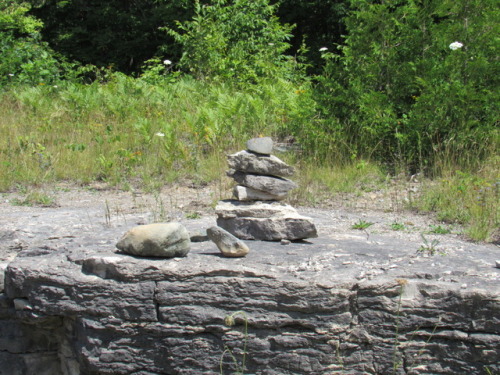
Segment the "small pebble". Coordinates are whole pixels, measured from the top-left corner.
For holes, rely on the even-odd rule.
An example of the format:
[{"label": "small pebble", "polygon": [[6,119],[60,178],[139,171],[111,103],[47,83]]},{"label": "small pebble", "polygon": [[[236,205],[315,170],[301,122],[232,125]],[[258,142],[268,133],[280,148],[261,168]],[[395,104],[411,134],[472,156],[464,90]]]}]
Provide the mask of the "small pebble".
[{"label": "small pebble", "polygon": [[292,242],[289,240],[283,239],[280,241],[281,245],[288,245]]},{"label": "small pebble", "polygon": [[497,260],[496,263],[496,268],[500,268],[500,260]]}]

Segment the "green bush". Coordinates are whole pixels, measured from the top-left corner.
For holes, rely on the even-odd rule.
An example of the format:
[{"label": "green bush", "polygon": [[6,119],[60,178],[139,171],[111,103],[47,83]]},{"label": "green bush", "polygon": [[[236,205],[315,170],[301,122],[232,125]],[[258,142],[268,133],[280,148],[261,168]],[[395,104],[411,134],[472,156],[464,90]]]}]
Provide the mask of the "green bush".
[{"label": "green bush", "polygon": [[[391,0],[380,2],[370,2],[363,0],[351,0],[352,10],[345,20],[348,34],[344,45],[335,50],[324,51],[323,56],[327,61],[323,75],[319,79],[319,97],[324,118],[333,117],[339,121],[333,126],[319,132],[323,145],[343,139],[352,155],[371,156],[389,163],[400,162],[415,169],[423,169],[434,164],[436,160],[444,155],[461,163],[465,154],[470,159],[485,158],[498,142],[499,63],[498,56],[499,13],[494,0],[467,0],[463,1],[437,0],[416,1],[412,0]],[[321,121],[316,127],[324,127]]]},{"label": "green bush", "polygon": [[282,25],[274,14],[275,6],[269,5],[269,0],[216,0],[210,5],[203,5],[196,1],[195,6],[196,14],[192,20],[182,23],[178,23],[178,31],[171,29],[166,30],[183,46],[183,55],[180,62],[181,66],[189,71],[197,78],[219,78],[244,83],[254,83],[264,78],[282,78],[293,79],[297,73],[301,76],[300,66],[289,56],[283,55],[289,47],[287,40],[291,38],[292,27],[288,25]]},{"label": "green bush", "polygon": [[0,3],[0,87],[15,84],[23,84],[38,85],[51,84],[55,82],[60,78],[61,66],[54,54],[47,44],[41,41],[40,30],[43,25],[42,22],[26,14],[29,10],[29,6],[15,2],[9,2],[5,1]]}]

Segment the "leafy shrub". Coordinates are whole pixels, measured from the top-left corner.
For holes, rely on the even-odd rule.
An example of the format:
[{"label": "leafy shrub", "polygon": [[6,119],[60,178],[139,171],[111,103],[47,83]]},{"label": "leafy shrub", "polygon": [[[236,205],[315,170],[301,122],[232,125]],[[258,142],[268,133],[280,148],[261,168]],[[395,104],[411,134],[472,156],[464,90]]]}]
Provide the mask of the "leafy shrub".
[{"label": "leafy shrub", "polygon": [[29,10],[29,6],[13,2],[2,2],[0,5],[0,87],[12,84],[51,84],[59,79],[61,68],[60,64],[47,44],[41,41],[40,30],[42,26],[42,22],[31,16],[25,15]]},{"label": "leafy shrub", "polygon": [[466,153],[473,159],[486,157],[498,142],[499,66],[497,62],[498,52],[498,14],[494,0],[468,0],[464,1],[438,0],[421,1],[405,0],[391,0],[380,2],[369,2],[362,0],[351,0],[352,11],[345,20],[348,33],[345,43],[338,51],[324,53],[327,64],[320,80],[320,100],[324,117],[334,116],[339,121],[318,134],[325,144],[343,139],[348,143],[351,154],[369,156],[388,162],[400,161],[415,169],[422,169],[433,165],[436,160],[444,155],[460,160]]},{"label": "leafy shrub", "polygon": [[210,5],[203,5],[196,1],[195,6],[195,15],[192,20],[178,24],[178,31],[171,29],[166,29],[183,47],[183,55],[180,62],[181,66],[190,71],[197,78],[215,78],[230,79],[246,83],[254,83],[263,78],[294,78],[296,65],[292,58],[283,54],[289,46],[287,40],[291,38],[292,27],[288,25],[282,25],[274,14],[275,6],[269,5],[269,0],[216,0]]}]

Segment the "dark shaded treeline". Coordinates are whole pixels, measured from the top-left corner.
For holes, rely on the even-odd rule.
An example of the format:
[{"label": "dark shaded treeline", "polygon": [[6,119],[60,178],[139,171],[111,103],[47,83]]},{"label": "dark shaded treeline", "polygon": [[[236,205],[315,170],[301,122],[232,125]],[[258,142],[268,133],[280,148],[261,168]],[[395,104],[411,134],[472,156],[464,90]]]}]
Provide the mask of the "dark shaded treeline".
[{"label": "dark shaded treeline", "polygon": [[[42,2],[32,1],[33,7],[30,13],[44,22],[42,35],[52,48],[67,57],[84,63],[104,67],[111,66],[115,69],[129,74],[138,72],[143,62],[157,55],[167,57],[173,61],[179,61],[182,53],[181,46],[161,28],[166,27],[175,28],[176,22],[183,22],[192,18],[195,13],[194,6],[195,2],[191,0],[110,0],[106,1],[94,0],[47,0]],[[343,18],[346,14],[348,2],[344,0],[282,0],[277,3],[276,14],[282,22],[295,25],[289,55],[295,55],[303,43],[307,44],[309,51],[304,53],[313,67],[311,71],[318,72],[317,67],[321,64],[320,47],[341,42],[345,29]]]}]

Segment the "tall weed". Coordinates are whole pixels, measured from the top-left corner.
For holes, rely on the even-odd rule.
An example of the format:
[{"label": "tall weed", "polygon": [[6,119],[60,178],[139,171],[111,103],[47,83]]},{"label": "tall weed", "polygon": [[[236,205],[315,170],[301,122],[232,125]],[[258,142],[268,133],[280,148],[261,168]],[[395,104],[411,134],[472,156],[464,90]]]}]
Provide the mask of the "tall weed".
[{"label": "tall weed", "polygon": [[480,169],[474,173],[467,171],[461,171],[457,169],[450,169],[441,171],[442,177],[427,183],[420,197],[414,201],[415,207],[423,211],[435,212],[438,219],[447,222],[464,224],[466,233],[471,239],[476,240],[499,241],[500,233],[498,229],[500,225],[500,160],[498,156],[485,161]]}]

